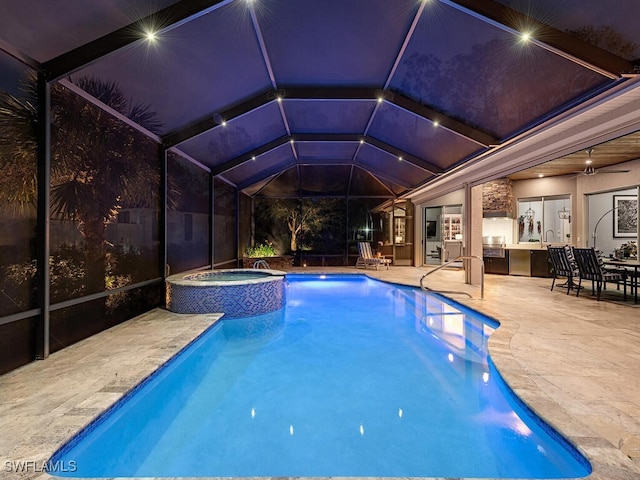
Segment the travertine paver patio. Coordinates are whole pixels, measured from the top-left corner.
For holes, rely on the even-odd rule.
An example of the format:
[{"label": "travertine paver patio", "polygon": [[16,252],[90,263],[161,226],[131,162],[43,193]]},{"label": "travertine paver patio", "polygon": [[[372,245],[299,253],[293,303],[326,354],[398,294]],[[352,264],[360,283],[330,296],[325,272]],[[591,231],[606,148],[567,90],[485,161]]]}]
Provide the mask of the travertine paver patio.
[{"label": "travertine paver patio", "polygon": [[[450,289],[463,289],[473,293],[475,300],[457,295],[455,299],[497,319],[502,324],[489,341],[491,357],[508,383],[530,406],[579,447],[591,461],[594,469],[591,480],[640,479],[640,308],[605,301],[597,302],[588,295],[568,296],[560,289],[549,292],[550,279],[486,275],[485,300],[479,300],[479,288],[462,284],[462,271],[442,270],[428,278],[429,285]],[[59,446],[132,387],[216,321],[217,315],[176,315],[161,309],[156,309],[51,355],[47,360],[32,363],[0,377],[0,478],[50,478],[42,471],[42,464]],[[389,270],[368,270],[366,274],[389,281],[417,285],[426,268],[393,267]],[[305,269],[305,271],[356,272],[353,268]],[[18,462],[27,462],[18,472]]]}]

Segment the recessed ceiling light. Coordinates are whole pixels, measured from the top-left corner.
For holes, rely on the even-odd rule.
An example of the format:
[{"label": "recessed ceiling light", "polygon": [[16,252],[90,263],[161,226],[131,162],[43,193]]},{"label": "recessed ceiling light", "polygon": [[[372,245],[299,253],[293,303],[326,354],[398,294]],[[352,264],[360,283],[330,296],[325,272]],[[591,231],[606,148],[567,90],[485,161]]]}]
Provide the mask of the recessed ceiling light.
[{"label": "recessed ceiling light", "polygon": [[521,35],[521,40],[524,42],[529,42],[531,39],[531,34],[528,32],[523,32]]},{"label": "recessed ceiling light", "polygon": [[145,33],[145,38],[151,43],[156,41],[157,39],[157,37],[156,32],[155,32],[151,30],[147,30]]},{"label": "recessed ceiling light", "polygon": [[381,96],[380,95],[377,99],[378,104],[379,103],[382,103],[384,100],[385,99]]},{"label": "recessed ceiling light", "polygon": [[538,178],[543,178],[544,176],[544,174],[540,173],[539,175],[538,173]]},{"label": "recessed ceiling light", "polygon": [[227,126],[227,124],[226,120],[223,120],[221,123],[221,124],[223,127]]},{"label": "recessed ceiling light", "polygon": [[278,96],[277,98],[276,96],[276,101],[279,103],[283,102],[282,101],[282,97]]},{"label": "recessed ceiling light", "polygon": [[398,159],[399,161],[403,161],[403,157],[401,156],[399,156]]},{"label": "recessed ceiling light", "polygon": [[435,120],[434,122],[433,120],[433,125],[434,127],[438,127],[439,125],[439,121]]}]

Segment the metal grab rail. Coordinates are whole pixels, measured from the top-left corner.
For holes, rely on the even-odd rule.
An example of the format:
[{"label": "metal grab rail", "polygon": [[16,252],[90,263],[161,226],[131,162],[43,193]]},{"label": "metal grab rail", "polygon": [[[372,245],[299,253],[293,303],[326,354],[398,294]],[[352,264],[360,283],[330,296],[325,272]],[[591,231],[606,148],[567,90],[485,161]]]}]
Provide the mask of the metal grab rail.
[{"label": "metal grab rail", "polygon": [[268,263],[263,259],[260,259],[253,263],[253,264],[252,268],[257,269],[263,268],[264,269],[270,269],[270,267]]},{"label": "metal grab rail", "polygon": [[470,298],[474,298],[467,292],[457,291],[435,290],[428,287],[424,286],[423,281],[426,277],[443,268],[451,264],[460,260],[469,259],[476,259],[480,260],[481,266],[481,299],[484,299],[484,261],[482,257],[474,255],[463,256],[459,256],[454,259],[449,261],[426,273],[421,277],[420,282],[420,286],[422,290],[438,293],[459,294],[466,295]]}]

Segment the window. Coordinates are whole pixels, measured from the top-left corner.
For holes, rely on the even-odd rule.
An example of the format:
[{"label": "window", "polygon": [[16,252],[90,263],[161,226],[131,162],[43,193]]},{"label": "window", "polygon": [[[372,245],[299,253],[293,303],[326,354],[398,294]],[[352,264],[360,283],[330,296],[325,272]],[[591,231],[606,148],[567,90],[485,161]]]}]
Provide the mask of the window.
[{"label": "window", "polygon": [[553,243],[570,243],[571,200],[569,195],[559,195],[557,196],[518,199],[518,215],[517,219],[518,231],[518,243],[536,242]]},{"label": "window", "polygon": [[120,211],[118,214],[117,219],[117,223],[124,224],[130,224],[131,222],[131,218],[130,211]]}]

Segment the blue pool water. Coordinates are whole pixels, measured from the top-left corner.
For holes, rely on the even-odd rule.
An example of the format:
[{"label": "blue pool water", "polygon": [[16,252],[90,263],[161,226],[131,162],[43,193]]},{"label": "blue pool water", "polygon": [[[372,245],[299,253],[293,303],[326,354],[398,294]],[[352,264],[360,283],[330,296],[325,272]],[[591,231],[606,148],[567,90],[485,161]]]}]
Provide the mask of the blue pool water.
[{"label": "blue pool water", "polygon": [[580,454],[515,399],[487,357],[487,339],[498,325],[477,313],[414,288],[392,285],[357,275],[330,276],[288,275],[287,307],[265,315],[221,321],[59,451],[50,460],[76,464],[78,469],[65,475],[82,477],[315,476],[553,478],[583,477],[590,473],[590,465]]},{"label": "blue pool water", "polygon": [[252,280],[257,280],[272,277],[274,276],[270,273],[257,271],[258,270],[250,271],[228,271],[223,270],[219,271],[216,271],[204,273],[192,274],[184,277],[185,280],[193,280],[201,282],[230,282]]}]

